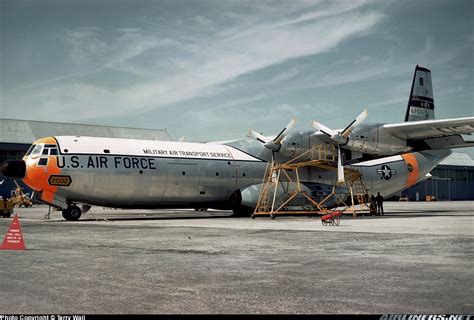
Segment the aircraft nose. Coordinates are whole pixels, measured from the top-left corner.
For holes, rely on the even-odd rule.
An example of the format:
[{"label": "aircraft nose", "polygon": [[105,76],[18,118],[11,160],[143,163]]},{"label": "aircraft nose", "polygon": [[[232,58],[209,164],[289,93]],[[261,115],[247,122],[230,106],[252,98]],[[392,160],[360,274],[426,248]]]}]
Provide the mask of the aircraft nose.
[{"label": "aircraft nose", "polygon": [[7,161],[2,164],[0,168],[0,170],[3,174],[5,176],[9,178],[15,178],[22,179],[25,177],[26,171],[26,165],[25,161],[21,160],[14,160],[12,161]]}]

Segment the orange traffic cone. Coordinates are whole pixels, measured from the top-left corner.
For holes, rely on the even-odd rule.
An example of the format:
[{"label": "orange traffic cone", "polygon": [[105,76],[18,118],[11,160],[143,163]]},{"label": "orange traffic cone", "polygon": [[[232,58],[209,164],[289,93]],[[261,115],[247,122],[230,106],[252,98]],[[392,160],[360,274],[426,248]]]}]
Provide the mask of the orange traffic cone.
[{"label": "orange traffic cone", "polygon": [[15,215],[6,235],[0,248],[0,250],[26,250],[24,239],[21,231],[19,219],[17,215]]}]

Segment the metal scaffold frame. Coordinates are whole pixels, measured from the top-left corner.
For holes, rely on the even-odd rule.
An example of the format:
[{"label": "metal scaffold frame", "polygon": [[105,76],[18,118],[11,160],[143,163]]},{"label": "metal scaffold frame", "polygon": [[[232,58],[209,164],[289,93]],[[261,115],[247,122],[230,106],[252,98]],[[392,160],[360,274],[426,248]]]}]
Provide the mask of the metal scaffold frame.
[{"label": "metal scaffold frame", "polygon": [[[268,163],[256,207],[252,217],[261,216],[269,216],[273,219],[277,215],[301,214],[306,215],[317,215],[330,213],[332,211],[324,205],[334,196],[346,207],[342,210],[351,210],[356,217],[357,211],[355,207],[355,203],[364,203],[366,199],[368,200],[367,191],[361,179],[362,174],[358,171],[353,169],[344,169],[344,173],[346,178],[346,185],[350,193],[351,204],[347,204],[344,198],[339,198],[336,192],[337,186],[333,187],[331,192],[325,196],[322,200],[318,201],[306,191],[301,188],[300,173],[299,169],[312,167],[336,171],[337,167],[333,165],[336,157],[336,148],[332,145],[321,144],[314,147],[300,155],[284,163],[278,164],[274,160]],[[299,199],[307,199],[308,206],[298,206],[304,208],[301,210],[292,210],[288,209],[289,205],[300,195]],[[282,204],[276,206],[277,193],[279,189],[289,196]],[[290,183],[296,184],[296,190],[289,191]]]}]

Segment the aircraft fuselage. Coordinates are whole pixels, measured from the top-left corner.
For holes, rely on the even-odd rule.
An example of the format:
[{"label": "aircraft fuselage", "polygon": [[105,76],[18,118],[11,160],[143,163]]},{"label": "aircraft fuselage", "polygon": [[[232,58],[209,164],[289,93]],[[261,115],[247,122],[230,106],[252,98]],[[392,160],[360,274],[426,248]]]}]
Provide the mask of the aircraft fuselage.
[{"label": "aircraft fuselage", "polygon": [[[272,156],[271,152],[256,141],[250,140],[242,140],[227,144],[194,143],[66,136],[42,139],[36,142],[24,158],[26,165],[24,182],[39,193],[40,200],[60,208],[65,208],[72,203],[78,203],[123,208],[198,208],[202,207],[228,209],[241,204],[251,208],[255,206],[266,167]],[[362,178],[370,193],[380,192],[383,196],[389,196],[418,182],[438,163],[449,154],[449,150],[405,154],[361,162],[345,167],[362,172]],[[310,192],[317,193],[321,186],[337,185],[337,176],[335,170],[326,170],[315,167],[304,167],[299,172],[299,177],[302,183]]]}]

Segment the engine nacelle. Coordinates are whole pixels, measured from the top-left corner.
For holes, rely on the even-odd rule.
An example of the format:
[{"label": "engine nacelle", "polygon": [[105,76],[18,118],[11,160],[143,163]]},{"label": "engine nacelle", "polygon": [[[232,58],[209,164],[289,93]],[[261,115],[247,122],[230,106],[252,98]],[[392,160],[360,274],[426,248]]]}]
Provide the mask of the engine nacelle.
[{"label": "engine nacelle", "polygon": [[380,155],[391,155],[406,152],[410,150],[406,143],[406,140],[398,138],[387,132],[383,128],[383,124],[364,124],[354,129],[348,139],[348,142],[342,147],[349,150],[367,154]]},{"label": "engine nacelle", "polygon": [[[280,149],[277,151],[280,155],[292,158],[297,157],[307,152],[311,149],[319,145],[326,145],[325,149],[328,155],[337,156],[337,151],[333,145],[328,143],[322,140],[316,135],[314,131],[301,131],[297,132],[289,133],[282,142]],[[306,156],[299,158],[300,161],[317,158],[315,154],[308,153]]]}]

